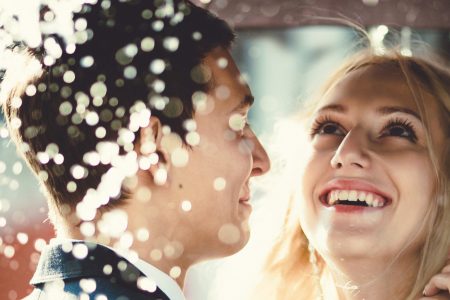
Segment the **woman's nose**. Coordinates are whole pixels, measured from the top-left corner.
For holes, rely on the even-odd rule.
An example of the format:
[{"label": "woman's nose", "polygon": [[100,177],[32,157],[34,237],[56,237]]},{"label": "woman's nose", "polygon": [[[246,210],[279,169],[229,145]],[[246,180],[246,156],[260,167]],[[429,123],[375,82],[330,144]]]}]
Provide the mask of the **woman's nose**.
[{"label": "woman's nose", "polygon": [[348,132],[339,145],[330,162],[333,169],[338,169],[355,167],[361,169],[369,167],[370,163],[370,159],[367,151],[368,139],[364,131],[360,128],[354,128]]}]

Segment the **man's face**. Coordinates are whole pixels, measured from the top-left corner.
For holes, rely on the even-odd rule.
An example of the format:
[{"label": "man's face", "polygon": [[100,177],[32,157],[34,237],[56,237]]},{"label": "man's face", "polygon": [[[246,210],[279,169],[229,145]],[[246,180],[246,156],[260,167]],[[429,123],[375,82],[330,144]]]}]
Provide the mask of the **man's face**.
[{"label": "man's face", "polygon": [[228,51],[221,48],[216,48],[208,54],[204,60],[203,66],[211,76],[209,90],[204,98],[197,103],[194,119],[200,139],[199,144],[188,151],[189,157],[187,165],[183,167],[172,167],[169,171],[169,183],[175,189],[176,199],[171,199],[177,202],[189,201],[191,208],[181,214],[179,225],[185,229],[189,228],[194,235],[185,247],[196,248],[200,252],[207,250],[211,256],[221,256],[231,254],[241,249],[247,243],[249,236],[247,222],[251,212],[249,181],[251,177],[261,175],[267,172],[270,164],[267,154],[246,121],[249,109],[253,100],[248,85],[241,80],[241,75]]}]

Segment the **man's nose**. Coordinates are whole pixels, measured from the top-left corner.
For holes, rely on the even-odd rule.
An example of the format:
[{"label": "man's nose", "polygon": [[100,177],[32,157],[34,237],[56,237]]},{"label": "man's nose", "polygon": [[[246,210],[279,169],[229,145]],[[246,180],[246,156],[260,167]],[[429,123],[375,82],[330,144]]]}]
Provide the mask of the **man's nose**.
[{"label": "man's nose", "polygon": [[330,162],[333,169],[339,169],[351,167],[355,167],[361,169],[368,168],[370,165],[370,159],[367,151],[368,139],[365,132],[360,128],[354,128],[348,132],[339,145]]},{"label": "man's nose", "polygon": [[270,168],[270,161],[269,156],[257,137],[255,136],[254,141],[253,139],[254,147],[252,151],[253,161],[253,165],[252,169],[251,176],[260,176],[268,172]]}]

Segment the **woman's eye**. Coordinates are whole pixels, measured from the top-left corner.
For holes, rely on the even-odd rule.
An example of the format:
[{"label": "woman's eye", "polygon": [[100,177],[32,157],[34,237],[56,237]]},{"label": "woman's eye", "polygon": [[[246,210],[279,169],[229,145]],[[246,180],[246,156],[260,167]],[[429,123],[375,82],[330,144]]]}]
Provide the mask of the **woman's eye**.
[{"label": "woman's eye", "polygon": [[387,130],[389,135],[396,136],[400,136],[409,137],[411,135],[409,131],[408,131],[404,128],[400,126],[394,126],[396,127],[392,127]]},{"label": "woman's eye", "polygon": [[417,137],[411,125],[406,123],[407,122],[401,122],[403,123],[395,122],[397,123],[392,123],[385,127],[382,132],[381,136],[384,137],[390,136],[393,137],[398,137],[405,138],[413,142],[417,141]]},{"label": "woman's eye", "polygon": [[344,130],[343,130],[339,124],[332,122],[328,122],[321,124],[317,124],[313,130],[312,134],[314,135],[319,134],[324,135],[335,135],[344,136],[345,134]]}]

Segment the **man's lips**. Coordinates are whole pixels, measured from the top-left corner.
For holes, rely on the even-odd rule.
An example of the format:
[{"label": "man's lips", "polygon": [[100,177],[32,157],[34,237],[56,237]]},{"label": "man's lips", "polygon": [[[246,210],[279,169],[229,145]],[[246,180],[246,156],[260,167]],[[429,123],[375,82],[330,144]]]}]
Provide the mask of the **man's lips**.
[{"label": "man's lips", "polygon": [[245,203],[249,202],[250,198],[250,189],[248,185],[249,184],[246,184],[241,191],[239,198],[239,203]]},{"label": "man's lips", "polygon": [[250,193],[246,193],[246,194],[240,197],[239,200],[240,203],[247,202],[249,202],[250,198]]},{"label": "man's lips", "polygon": [[392,202],[392,197],[382,191],[372,184],[361,180],[353,179],[335,179],[328,182],[321,190],[319,194],[319,199],[321,203],[328,207],[335,206],[356,206],[362,208],[367,207],[378,208],[382,208],[388,205]]},{"label": "man's lips", "polygon": [[241,196],[240,194],[238,205],[240,209],[244,209],[249,212],[251,212],[252,206],[250,202],[250,190],[247,184],[242,191],[241,189]]}]

